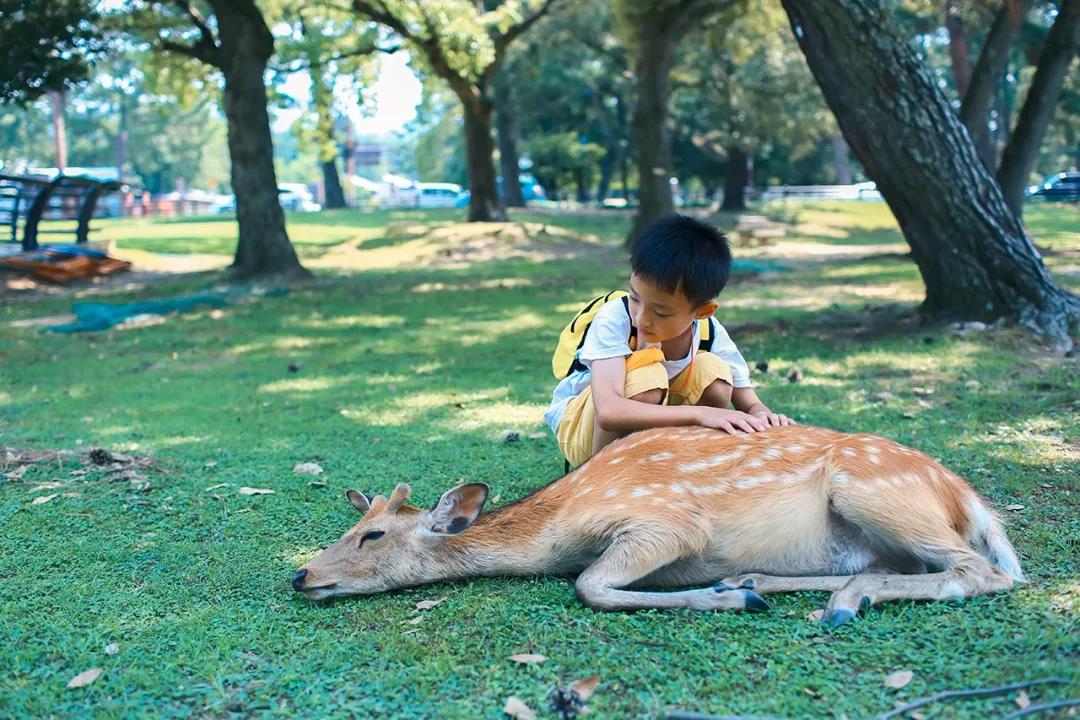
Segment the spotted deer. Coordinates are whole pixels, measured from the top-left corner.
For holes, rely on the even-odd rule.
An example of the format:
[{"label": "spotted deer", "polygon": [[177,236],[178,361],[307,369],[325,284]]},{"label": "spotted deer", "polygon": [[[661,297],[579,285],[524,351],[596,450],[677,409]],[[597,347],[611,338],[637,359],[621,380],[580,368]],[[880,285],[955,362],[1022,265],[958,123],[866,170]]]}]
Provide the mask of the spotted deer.
[{"label": "spotted deer", "polygon": [[[348,491],[348,499],[364,517],[340,539],[294,573],[293,587],[311,599],[380,592],[444,580],[483,576],[574,575],[579,599],[596,610],[666,608],[767,610],[762,594],[810,590],[832,592],[822,620],[837,626],[877,603],[897,599],[959,599],[1007,589],[1023,578],[1019,560],[997,517],[967,483],[928,456],[881,437],[799,426],[735,435],[703,428],[661,428],[638,432],[608,446],[580,468],[509,505],[482,514],[489,487],[471,483],[447,491],[430,511],[407,505],[410,487],[399,483],[388,498]],[[662,592],[656,589],[696,586],[709,587]]]}]

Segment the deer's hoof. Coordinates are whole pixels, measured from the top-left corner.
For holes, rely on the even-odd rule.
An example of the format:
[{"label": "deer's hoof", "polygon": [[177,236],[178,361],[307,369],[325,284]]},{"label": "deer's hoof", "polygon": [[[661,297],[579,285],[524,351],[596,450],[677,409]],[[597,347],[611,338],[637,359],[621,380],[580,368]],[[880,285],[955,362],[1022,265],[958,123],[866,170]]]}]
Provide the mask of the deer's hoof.
[{"label": "deer's hoof", "polygon": [[833,627],[838,627],[848,622],[856,617],[856,612],[847,608],[840,608],[832,610],[827,610],[822,618],[822,622]]},{"label": "deer's hoof", "polygon": [[745,609],[751,612],[765,612],[770,610],[770,605],[761,596],[749,589],[744,589]]}]

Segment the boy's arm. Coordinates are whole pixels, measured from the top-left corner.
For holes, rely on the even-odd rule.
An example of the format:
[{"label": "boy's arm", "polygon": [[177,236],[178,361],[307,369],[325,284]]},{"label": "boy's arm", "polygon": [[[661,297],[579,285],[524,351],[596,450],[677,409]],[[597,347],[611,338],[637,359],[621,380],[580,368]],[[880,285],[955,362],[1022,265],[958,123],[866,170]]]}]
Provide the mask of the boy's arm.
[{"label": "boy's arm", "polygon": [[591,368],[591,386],[597,419],[601,428],[608,431],[627,432],[663,426],[700,425],[724,430],[733,434],[738,430],[753,432],[767,427],[765,420],[736,411],[700,406],[665,406],[631,400],[623,396],[626,373],[624,356],[592,361]]},{"label": "boy's arm", "polygon": [[733,388],[731,400],[732,404],[736,409],[759,418],[764,421],[770,426],[785,426],[796,425],[797,423],[784,415],[773,413],[760,399],[752,387]]}]

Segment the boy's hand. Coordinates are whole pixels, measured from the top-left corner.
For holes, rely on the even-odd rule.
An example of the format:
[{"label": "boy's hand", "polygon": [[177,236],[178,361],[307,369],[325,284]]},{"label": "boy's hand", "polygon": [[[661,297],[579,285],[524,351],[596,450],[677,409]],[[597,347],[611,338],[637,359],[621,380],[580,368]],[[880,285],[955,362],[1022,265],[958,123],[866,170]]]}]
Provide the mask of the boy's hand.
[{"label": "boy's hand", "polygon": [[754,416],[765,422],[768,426],[773,427],[789,426],[798,425],[795,421],[782,414],[778,414],[767,410],[757,411],[750,413]]},{"label": "boy's hand", "polygon": [[706,427],[723,430],[731,435],[741,430],[750,433],[765,429],[769,426],[763,419],[740,411],[701,406],[700,411],[699,424]]}]

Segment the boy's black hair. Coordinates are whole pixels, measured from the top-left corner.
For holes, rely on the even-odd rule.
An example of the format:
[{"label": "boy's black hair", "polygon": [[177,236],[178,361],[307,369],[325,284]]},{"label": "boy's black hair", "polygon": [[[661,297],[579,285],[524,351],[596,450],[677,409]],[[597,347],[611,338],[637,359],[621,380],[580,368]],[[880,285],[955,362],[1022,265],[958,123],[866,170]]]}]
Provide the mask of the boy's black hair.
[{"label": "boy's black hair", "polygon": [[677,214],[670,214],[660,218],[648,226],[631,245],[631,266],[634,273],[669,293],[681,292],[696,307],[717,297],[725,286],[730,276],[732,259],[729,243],[723,233],[712,226],[690,217]]}]

